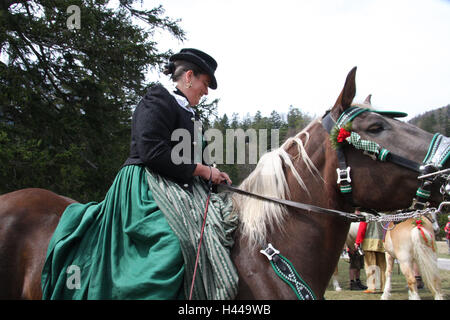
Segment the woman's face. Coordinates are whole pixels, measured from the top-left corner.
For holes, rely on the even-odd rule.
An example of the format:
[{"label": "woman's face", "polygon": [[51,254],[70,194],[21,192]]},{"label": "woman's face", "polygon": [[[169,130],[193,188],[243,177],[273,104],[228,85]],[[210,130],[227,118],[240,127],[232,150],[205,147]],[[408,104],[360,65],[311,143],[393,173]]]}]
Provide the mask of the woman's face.
[{"label": "woman's face", "polygon": [[210,75],[202,74],[195,76],[191,69],[185,73],[184,78],[185,82],[183,83],[185,84],[180,86],[180,90],[186,95],[191,106],[197,106],[203,96],[208,94],[208,89],[210,81]]}]

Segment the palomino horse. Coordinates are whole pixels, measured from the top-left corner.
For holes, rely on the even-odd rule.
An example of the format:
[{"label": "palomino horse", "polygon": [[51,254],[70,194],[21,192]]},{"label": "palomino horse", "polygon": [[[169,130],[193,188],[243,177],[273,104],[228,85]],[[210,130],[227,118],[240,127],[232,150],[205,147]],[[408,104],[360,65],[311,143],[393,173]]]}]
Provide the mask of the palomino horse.
[{"label": "palomino horse", "polygon": [[412,218],[404,221],[394,226],[391,221],[389,228],[394,228],[387,231],[385,239],[386,261],[387,266],[386,271],[386,281],[383,294],[381,298],[386,300],[390,298],[391,286],[391,275],[394,263],[394,258],[398,260],[402,272],[407,280],[409,299],[414,300],[420,300],[414,270],[414,262],[418,266],[423,279],[427,287],[433,294],[436,300],[440,300],[444,299],[441,287],[441,281],[437,261],[435,238],[433,226],[431,221],[427,217],[417,220]]},{"label": "palomino horse", "polygon": [[[260,251],[268,242],[279,249],[282,255],[290,260],[291,265],[308,285],[316,298],[323,298],[325,290],[338,261],[351,221],[328,210],[302,210],[237,194],[234,199],[241,224],[235,235],[235,245],[232,251],[232,256],[240,277],[238,299],[296,299],[298,296],[285,281],[280,280],[271,265],[275,256],[266,252],[273,260],[269,261]],[[254,171],[241,185],[242,189],[260,194],[333,209],[335,213],[353,212],[352,204],[347,202],[336,182],[336,170],[339,166],[336,150],[332,146],[329,132],[324,122],[338,119],[342,115],[355,110],[351,105],[356,92],[355,78],[356,72],[355,68],[348,74],[344,87],[333,108],[321,119],[317,119],[295,137],[289,139],[279,148],[263,156]],[[0,196],[0,298],[40,298],[40,272],[44,262],[46,248],[60,216],[70,201],[46,190],[27,189]],[[343,148],[347,163],[351,168],[352,197],[354,202],[364,207],[387,211],[408,207],[417,189],[417,172],[390,162],[375,162],[360,151],[348,145]],[[433,136],[413,126],[367,110],[353,119],[352,130],[364,139],[370,139],[399,156],[421,164]],[[435,204],[439,200],[433,191],[430,201]],[[433,186],[434,190],[439,191],[439,186]],[[396,198],[389,197],[395,193]]]},{"label": "palomino horse", "polygon": [[[430,216],[426,216],[422,220],[423,227],[422,232],[414,222],[417,219],[408,219],[400,223],[393,228],[392,223],[385,227],[394,229],[388,229],[386,233],[385,244],[387,269],[386,267],[386,279],[383,294],[380,299],[386,300],[390,298],[391,286],[391,276],[394,264],[395,257],[402,257],[399,261],[400,267],[408,282],[409,294],[409,299],[420,299],[417,289],[417,280],[415,277],[413,262],[418,266],[420,271],[424,276],[427,286],[434,294],[437,300],[444,298],[441,289],[441,283],[437,266],[437,258],[433,249],[434,235],[439,229],[435,212],[431,212]],[[356,239],[359,223],[355,222],[351,224],[345,244],[349,247],[353,247]],[[337,267],[332,277],[333,288],[337,291],[341,291],[338,278]]]}]

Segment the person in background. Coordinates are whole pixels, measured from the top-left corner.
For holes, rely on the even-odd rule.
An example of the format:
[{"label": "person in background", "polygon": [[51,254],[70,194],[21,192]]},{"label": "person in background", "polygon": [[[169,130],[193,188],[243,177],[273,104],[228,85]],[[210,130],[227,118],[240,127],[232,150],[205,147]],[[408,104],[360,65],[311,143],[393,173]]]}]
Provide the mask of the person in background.
[{"label": "person in background", "polygon": [[386,265],[385,253],[383,239],[383,231],[381,223],[377,222],[360,222],[359,228],[355,242],[355,250],[358,250],[362,249],[364,253],[364,261],[367,283],[368,288],[363,292],[368,293],[380,293],[384,288]]},{"label": "person in background", "polygon": [[364,268],[364,257],[358,249],[354,248],[347,248],[347,252],[349,257],[350,262],[349,271],[350,286],[350,290],[366,290],[368,287],[363,284],[360,279],[360,270]]}]

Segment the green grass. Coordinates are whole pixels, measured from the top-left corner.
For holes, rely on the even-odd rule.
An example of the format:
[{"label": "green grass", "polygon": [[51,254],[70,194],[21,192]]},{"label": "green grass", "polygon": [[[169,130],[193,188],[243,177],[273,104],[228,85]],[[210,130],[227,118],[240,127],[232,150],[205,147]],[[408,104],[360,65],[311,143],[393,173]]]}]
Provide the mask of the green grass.
[{"label": "green grass", "polygon": [[[342,259],[341,258],[338,265],[339,275],[339,283],[343,291],[335,292],[331,280],[325,294],[325,299],[330,300],[380,300],[382,294],[369,294],[362,291],[351,291],[349,287],[349,263]],[[401,272],[398,263],[394,264],[394,269],[392,275],[391,288],[392,286],[391,295],[391,300],[408,300],[408,293],[407,284],[404,276]],[[446,300],[450,299],[450,271],[444,270],[440,270],[440,274],[442,282],[442,287]],[[419,290],[419,294],[422,300],[433,300],[434,298],[430,291],[425,287]],[[366,285],[366,276],[363,268],[361,271],[361,281]],[[445,258],[450,258],[450,255],[441,253],[438,257]]]}]

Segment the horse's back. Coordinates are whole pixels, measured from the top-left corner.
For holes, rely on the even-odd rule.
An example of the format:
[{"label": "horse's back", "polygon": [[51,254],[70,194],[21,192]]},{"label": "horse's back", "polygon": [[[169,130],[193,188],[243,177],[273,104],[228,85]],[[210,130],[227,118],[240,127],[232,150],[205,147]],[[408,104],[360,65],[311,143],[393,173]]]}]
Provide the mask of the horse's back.
[{"label": "horse's back", "polygon": [[1,195],[0,202],[0,299],[41,298],[40,275],[45,259],[47,247],[51,237],[59,221],[60,216],[67,206],[75,201],[58,195],[50,191],[43,189],[24,189]]},{"label": "horse's back", "polygon": [[[401,259],[403,254],[409,256],[413,249],[413,243],[411,237],[411,233],[414,228],[416,228],[415,220],[414,218],[410,218],[394,226],[392,222],[387,228],[393,228],[386,232],[385,243],[385,248],[387,252],[397,259]],[[434,240],[434,235],[432,223],[426,218],[422,219],[422,224],[423,228],[427,231]]]}]

